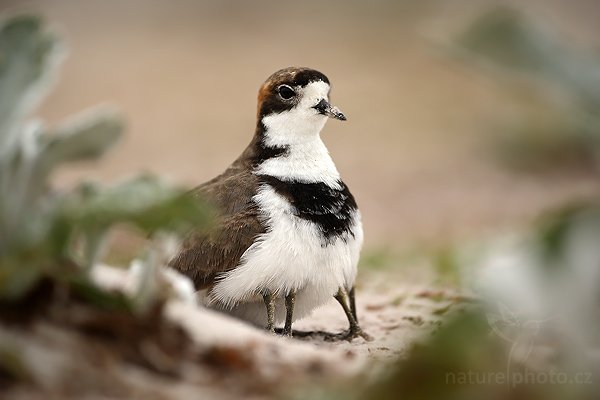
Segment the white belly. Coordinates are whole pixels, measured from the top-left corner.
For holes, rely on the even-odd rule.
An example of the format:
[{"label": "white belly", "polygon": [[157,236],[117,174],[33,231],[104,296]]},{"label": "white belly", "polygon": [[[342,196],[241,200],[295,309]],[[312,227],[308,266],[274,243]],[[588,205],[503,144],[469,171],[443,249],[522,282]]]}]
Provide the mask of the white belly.
[{"label": "white belly", "polygon": [[341,287],[351,287],[356,277],[356,270],[363,239],[363,234],[359,211],[355,213],[351,234],[337,238],[326,245],[318,225],[293,215],[291,205],[270,187],[264,186],[254,198],[263,212],[269,216],[267,220],[268,231],[257,240],[244,254],[238,267],[224,274],[211,292],[210,301],[214,307],[230,310],[230,312],[243,318],[261,324],[267,319],[261,292],[266,289],[278,297],[276,305],[276,318],[279,322],[284,319],[285,311],[282,298],[293,289],[297,292],[294,319],[298,319],[307,315],[315,308],[329,301]]}]

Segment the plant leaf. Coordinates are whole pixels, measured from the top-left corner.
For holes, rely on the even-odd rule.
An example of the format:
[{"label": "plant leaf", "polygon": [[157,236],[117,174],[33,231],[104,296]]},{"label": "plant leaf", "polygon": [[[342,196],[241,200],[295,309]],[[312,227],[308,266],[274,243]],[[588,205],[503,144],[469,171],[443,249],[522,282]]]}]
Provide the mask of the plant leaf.
[{"label": "plant leaf", "polygon": [[81,186],[78,191],[78,195],[69,198],[63,211],[68,219],[84,231],[93,230],[119,223],[130,223],[148,233],[158,230],[181,232],[195,226],[205,226],[209,220],[209,209],[202,201],[187,194],[182,190],[168,186],[151,176],[146,175],[138,177],[107,189],[100,189],[88,186]]},{"label": "plant leaf", "polygon": [[17,139],[21,122],[33,109],[45,94],[55,70],[54,66],[60,58],[60,48],[58,40],[51,34],[43,29],[43,23],[39,18],[31,16],[21,16],[8,19],[0,24],[0,158],[9,152]]},{"label": "plant leaf", "polygon": [[594,114],[600,105],[600,63],[592,52],[586,52],[568,45],[545,27],[534,23],[516,10],[508,7],[499,7],[481,16],[456,40],[457,46],[469,55],[501,67],[510,72],[525,72],[543,77],[550,82],[558,85],[581,101],[581,105],[587,108]]},{"label": "plant leaf", "polygon": [[107,149],[111,147],[121,135],[123,130],[123,123],[120,117],[114,112],[103,112],[96,109],[79,117],[41,138],[44,151],[40,155],[39,166],[46,174],[59,164],[67,162],[99,158]]}]

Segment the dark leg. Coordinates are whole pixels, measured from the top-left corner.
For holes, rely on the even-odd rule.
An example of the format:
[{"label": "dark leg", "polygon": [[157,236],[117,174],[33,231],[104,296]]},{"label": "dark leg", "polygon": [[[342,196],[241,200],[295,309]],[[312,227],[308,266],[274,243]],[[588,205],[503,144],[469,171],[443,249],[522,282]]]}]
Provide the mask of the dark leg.
[{"label": "dark leg", "polygon": [[[344,289],[340,288],[337,293],[334,297],[339,302],[343,309],[346,315],[349,322],[349,330],[344,334],[343,334],[342,338],[347,340],[351,340],[359,336],[368,341],[373,340],[369,335],[362,331],[356,320],[354,316],[355,312],[348,304],[347,299],[349,297],[347,293]],[[352,305],[352,299],[351,302]]]},{"label": "dark leg", "polygon": [[269,290],[265,290],[263,293],[263,299],[266,307],[267,315],[267,324],[266,329],[271,332],[274,332],[274,310],[275,312],[274,298]]},{"label": "dark leg", "polygon": [[295,302],[295,297],[296,293],[293,289],[285,298],[286,312],[286,316],[284,328],[283,333],[284,336],[292,337],[292,328],[293,314]]},{"label": "dark leg", "polygon": [[349,305],[353,316],[357,324],[358,324],[359,321],[357,315],[355,297],[355,287],[353,286],[348,293]]}]

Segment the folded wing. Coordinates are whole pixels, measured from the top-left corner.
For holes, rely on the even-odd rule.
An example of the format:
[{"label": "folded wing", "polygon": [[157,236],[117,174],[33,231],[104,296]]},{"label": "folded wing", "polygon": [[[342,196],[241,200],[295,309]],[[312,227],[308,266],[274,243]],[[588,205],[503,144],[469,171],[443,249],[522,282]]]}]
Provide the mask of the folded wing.
[{"label": "folded wing", "polygon": [[244,253],[265,230],[259,218],[259,211],[252,199],[258,184],[258,178],[246,170],[231,168],[220,176],[194,189],[192,194],[207,200],[214,205],[218,213],[214,226],[208,230],[190,232],[184,240],[178,254],[170,261],[169,266],[188,276],[194,283],[197,289],[203,289],[211,286],[219,275],[236,267]]}]

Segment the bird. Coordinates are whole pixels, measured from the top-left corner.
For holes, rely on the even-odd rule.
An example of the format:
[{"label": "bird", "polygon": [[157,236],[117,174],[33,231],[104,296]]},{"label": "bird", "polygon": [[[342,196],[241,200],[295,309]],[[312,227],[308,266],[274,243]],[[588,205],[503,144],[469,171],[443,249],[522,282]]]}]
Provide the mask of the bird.
[{"label": "bird", "polygon": [[241,154],[223,173],[192,190],[191,194],[212,204],[217,214],[213,226],[207,230],[194,230],[185,236],[176,255],[169,262],[169,266],[189,277],[198,291],[204,294],[204,304],[275,332],[275,326],[283,324],[282,335],[292,336],[292,322],[306,316],[333,297],[339,302],[348,320],[349,328],[340,335],[349,340],[359,337],[370,339],[358,323],[355,296],[355,283],[358,262],[364,236],[360,213],[355,199],[342,179],[320,135],[328,119],[346,121],[346,116],[329,102],[330,81],[324,74],[314,69],[302,67],[288,67],[274,73],[259,87],[256,126],[252,140]]}]

